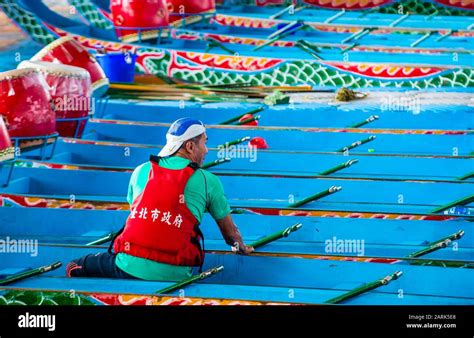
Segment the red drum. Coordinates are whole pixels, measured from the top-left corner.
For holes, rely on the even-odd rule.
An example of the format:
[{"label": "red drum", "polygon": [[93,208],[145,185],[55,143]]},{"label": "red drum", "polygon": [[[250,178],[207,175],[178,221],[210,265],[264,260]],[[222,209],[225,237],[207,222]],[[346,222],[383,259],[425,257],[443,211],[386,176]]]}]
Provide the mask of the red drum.
[{"label": "red drum", "polygon": [[145,29],[148,28],[155,28],[168,26],[169,22],[168,11],[165,0],[112,0],[110,7],[113,19],[114,26],[121,29],[116,29],[117,34],[122,41],[127,42],[132,42],[139,41],[139,30],[127,29],[122,28],[141,28],[141,39],[144,40],[158,37],[158,31],[155,29]]},{"label": "red drum", "polygon": [[[91,107],[91,93],[92,89],[90,75],[85,69],[77,67],[41,61],[22,61],[18,67],[19,69],[30,68],[34,68],[40,71],[43,75],[49,87],[52,101],[52,108],[56,115],[56,119],[66,119],[83,117],[87,117]],[[57,121],[56,128],[61,136],[71,137],[75,136],[77,123],[79,123],[79,130],[77,137],[81,135],[86,123],[86,120],[78,122],[76,121]]]},{"label": "red drum", "polygon": [[4,117],[7,128],[11,137],[31,137],[48,135],[56,131],[55,116],[50,105],[50,95],[48,91],[48,87],[41,73],[35,69],[19,69],[0,73],[0,114]]},{"label": "red drum", "polygon": [[94,56],[89,53],[86,48],[76,41],[71,37],[66,36],[58,39],[46,46],[30,59],[33,61],[44,61],[74,66],[86,69],[90,75],[92,83],[93,96],[98,97],[102,96],[107,90],[109,86],[109,81],[100,65],[99,65]]},{"label": "red drum", "polygon": [[14,147],[13,147],[6,127],[2,116],[0,116],[0,162],[11,159],[14,157]]},{"label": "red drum", "polygon": [[[174,14],[170,14],[170,22],[174,22],[182,19],[183,14],[187,16],[194,14],[198,14],[211,13],[215,12],[215,0],[167,0],[169,12]],[[187,22],[194,21],[188,17]]]}]

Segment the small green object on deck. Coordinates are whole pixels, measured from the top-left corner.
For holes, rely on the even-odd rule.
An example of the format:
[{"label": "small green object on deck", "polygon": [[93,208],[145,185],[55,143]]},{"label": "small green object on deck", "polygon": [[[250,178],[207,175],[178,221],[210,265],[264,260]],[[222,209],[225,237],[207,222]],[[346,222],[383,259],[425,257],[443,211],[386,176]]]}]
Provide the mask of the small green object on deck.
[{"label": "small green object on deck", "polygon": [[94,241],[87,243],[86,246],[99,245],[108,242],[112,240],[116,234],[115,232],[111,232],[105,236]]},{"label": "small green object on deck", "polygon": [[62,262],[58,261],[48,265],[37,268],[32,269],[12,275],[2,280],[0,280],[0,285],[4,285],[24,279],[40,274],[48,272],[54,270],[58,268],[62,265]]},{"label": "small green object on deck", "polygon": [[306,198],[300,201],[293,203],[288,206],[290,208],[296,208],[313,201],[320,199],[333,193],[335,193],[341,190],[343,188],[340,186],[331,186],[331,187],[316,194]]},{"label": "small green object on deck", "polygon": [[184,287],[197,281],[205,279],[220,272],[224,269],[224,266],[220,265],[222,266],[215,267],[196,275],[192,276],[163,289],[160,290],[155,293],[161,294],[164,294],[172,292],[176,290]]},{"label": "small green object on deck", "polygon": [[402,271],[396,271],[396,272],[383,278],[356,288],[340,296],[328,300],[323,303],[330,304],[337,304],[366,292],[370,291],[384,285],[388,285],[391,281],[399,279],[403,275]]},{"label": "small green object on deck", "polygon": [[292,232],[296,231],[302,227],[302,223],[297,223],[281,231],[276,232],[252,243],[250,246],[256,249],[257,248],[265,245],[269,243],[284,237],[288,237],[291,233]]},{"label": "small green object on deck", "polygon": [[452,242],[455,240],[459,240],[464,234],[464,230],[460,230],[460,231],[436,241],[429,244],[428,244],[427,248],[417,251],[408,255],[407,257],[411,258],[415,258],[419,257],[446,247]]},{"label": "small green object on deck", "polygon": [[368,152],[372,153],[376,151],[372,148],[370,148],[369,147]]}]

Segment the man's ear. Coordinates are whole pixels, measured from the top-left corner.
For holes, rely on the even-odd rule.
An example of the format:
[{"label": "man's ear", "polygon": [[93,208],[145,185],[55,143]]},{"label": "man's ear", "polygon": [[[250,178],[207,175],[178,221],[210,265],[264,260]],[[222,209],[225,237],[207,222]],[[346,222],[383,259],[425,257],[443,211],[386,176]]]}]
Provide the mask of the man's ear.
[{"label": "man's ear", "polygon": [[186,146],[185,146],[187,151],[190,152],[192,152],[194,148],[195,145],[194,142],[186,141]]}]

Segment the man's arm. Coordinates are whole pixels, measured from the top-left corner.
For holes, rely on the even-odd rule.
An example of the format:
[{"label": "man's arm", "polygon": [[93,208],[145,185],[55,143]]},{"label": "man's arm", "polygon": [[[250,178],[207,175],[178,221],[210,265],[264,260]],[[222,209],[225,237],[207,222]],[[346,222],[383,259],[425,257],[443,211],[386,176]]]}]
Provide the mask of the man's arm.
[{"label": "man's arm", "polygon": [[255,250],[251,247],[245,245],[241,235],[230,214],[226,215],[228,216],[216,221],[225,240],[227,244],[234,247],[239,254],[248,255]]}]

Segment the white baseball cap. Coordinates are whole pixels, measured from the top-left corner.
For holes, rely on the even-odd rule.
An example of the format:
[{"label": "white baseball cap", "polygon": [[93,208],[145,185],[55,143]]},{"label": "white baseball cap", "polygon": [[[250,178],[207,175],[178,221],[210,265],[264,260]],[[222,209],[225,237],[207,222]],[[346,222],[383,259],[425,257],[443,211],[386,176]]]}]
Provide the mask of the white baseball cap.
[{"label": "white baseball cap", "polygon": [[177,152],[184,142],[189,140],[206,132],[206,130],[203,123],[201,121],[187,117],[188,118],[181,118],[175,121],[170,127],[166,135],[167,144],[166,144],[159,153],[158,156],[163,157],[170,156]]}]

